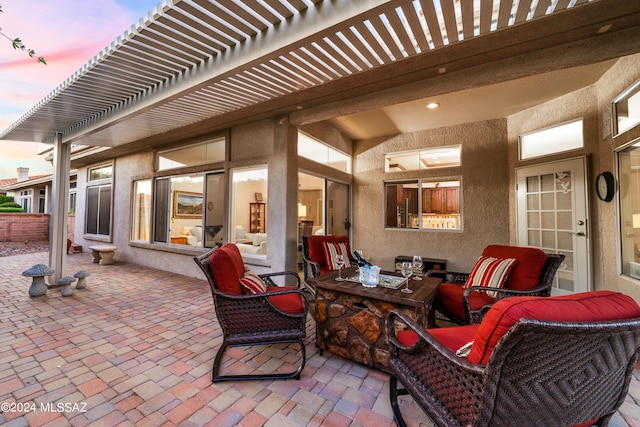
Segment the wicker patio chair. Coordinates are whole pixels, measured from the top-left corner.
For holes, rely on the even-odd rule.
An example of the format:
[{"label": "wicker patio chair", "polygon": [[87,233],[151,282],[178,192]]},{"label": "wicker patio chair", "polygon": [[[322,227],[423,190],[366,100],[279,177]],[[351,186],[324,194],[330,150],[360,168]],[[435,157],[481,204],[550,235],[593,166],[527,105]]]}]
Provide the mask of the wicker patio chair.
[{"label": "wicker patio chair", "polygon": [[[438,313],[445,318],[459,325],[480,323],[492,304],[501,299],[516,296],[550,296],[554,278],[565,257],[560,254],[546,254],[538,249],[512,246],[490,245],[483,250],[482,256],[513,257],[519,260],[502,288],[490,288],[482,286],[472,286],[465,289],[464,286],[471,274],[438,270],[427,271],[426,276],[433,274],[446,275],[445,283],[440,287],[435,295],[428,314],[428,322],[430,327],[434,327]],[[487,291],[496,293],[495,297],[488,296]]]},{"label": "wicker patio chair", "polygon": [[[335,236],[316,235],[312,236],[302,236],[302,243],[303,270],[305,285],[309,279],[314,278],[332,270],[327,265],[324,257],[324,253],[322,247],[322,242],[335,243],[346,243],[349,254],[349,260],[352,264],[356,262],[351,253],[348,236],[341,235]],[[315,289],[309,288],[315,295]]]},{"label": "wicker patio chair", "polygon": [[[392,311],[388,319],[390,350],[390,401],[396,422],[400,427],[405,427],[397,396],[409,394],[438,426],[560,427],[593,425],[606,426],[609,420],[625,399],[640,346],[640,308],[629,296],[606,291],[576,294],[570,304],[584,305],[584,309],[564,308],[562,304],[548,312],[547,302],[557,303],[556,298],[526,297],[510,298],[497,302],[480,325],[471,325],[425,330],[401,312]],[[456,347],[469,338],[475,338],[468,359],[456,355]],[[531,316],[538,314],[547,320],[520,317],[526,312]],[[409,329],[399,330],[398,324],[407,325]]]},{"label": "wicker patio chair", "polygon": [[[216,314],[223,333],[223,341],[215,357],[212,372],[212,381],[237,380],[284,379],[292,378],[299,379],[306,362],[306,350],[303,340],[306,336],[306,320],[308,309],[307,297],[300,291],[300,279],[296,272],[281,272],[258,275],[267,285],[267,292],[255,294],[244,294],[240,291],[239,276],[244,270],[244,265],[239,251],[234,244],[228,244],[193,258],[201,269],[210,283]],[[298,343],[302,353],[302,359],[299,367],[291,373],[232,375],[219,375],[222,356],[227,347],[259,345],[278,343]],[[295,282],[296,286],[279,286],[274,282],[274,278],[289,279]],[[219,265],[219,270],[212,268],[211,259],[221,259],[225,265]],[[216,273],[211,271],[222,271],[222,279],[230,283],[216,283]],[[217,251],[222,251],[216,258],[212,255]]]}]

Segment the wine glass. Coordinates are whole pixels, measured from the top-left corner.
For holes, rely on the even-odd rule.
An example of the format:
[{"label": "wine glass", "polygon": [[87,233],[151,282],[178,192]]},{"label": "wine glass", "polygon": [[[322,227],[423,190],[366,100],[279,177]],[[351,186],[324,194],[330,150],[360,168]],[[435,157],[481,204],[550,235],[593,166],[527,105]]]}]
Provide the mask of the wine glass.
[{"label": "wine glass", "polygon": [[412,267],[412,263],[410,262],[403,262],[401,271],[402,275],[406,278],[406,284],[405,288],[402,288],[401,291],[405,293],[410,293],[414,292],[409,288],[409,279],[413,272]]},{"label": "wine glass", "polygon": [[345,264],[345,262],[342,254],[336,254],[335,258],[335,262],[338,267],[339,274],[338,278],[334,279],[337,281],[341,281],[345,280],[341,277],[341,270],[342,268]]},{"label": "wine glass", "polygon": [[[421,271],[423,265],[423,261],[420,255],[414,255],[412,261],[412,265],[414,269],[417,269]],[[417,275],[415,276],[414,276],[413,280],[422,280],[422,278]]]}]

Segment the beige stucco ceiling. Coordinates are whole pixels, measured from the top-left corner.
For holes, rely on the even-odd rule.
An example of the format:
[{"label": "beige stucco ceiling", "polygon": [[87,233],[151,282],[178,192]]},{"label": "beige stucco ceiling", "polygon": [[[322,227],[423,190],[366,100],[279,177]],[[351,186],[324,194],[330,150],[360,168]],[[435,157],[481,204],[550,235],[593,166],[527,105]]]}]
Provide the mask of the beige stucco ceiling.
[{"label": "beige stucco ceiling", "polygon": [[[558,97],[594,84],[616,61],[611,60],[594,64],[551,72],[476,88],[437,95],[348,115],[340,116],[330,120],[332,124],[340,129],[345,135],[354,140],[366,139],[458,124],[506,117]],[[425,106],[431,102],[440,104],[436,109],[429,109]]]}]

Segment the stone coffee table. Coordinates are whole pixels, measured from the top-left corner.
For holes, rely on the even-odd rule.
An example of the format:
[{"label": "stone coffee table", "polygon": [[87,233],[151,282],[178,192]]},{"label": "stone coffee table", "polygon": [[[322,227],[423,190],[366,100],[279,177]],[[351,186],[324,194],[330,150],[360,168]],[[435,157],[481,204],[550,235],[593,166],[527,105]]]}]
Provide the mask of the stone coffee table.
[{"label": "stone coffee table", "polygon": [[[316,346],[322,351],[326,350],[343,357],[374,368],[388,371],[388,337],[386,327],[387,314],[392,310],[399,309],[426,328],[427,315],[431,301],[442,279],[435,277],[423,277],[421,281],[410,280],[409,286],[414,292],[410,294],[403,293],[399,289],[391,289],[382,287],[368,288],[357,282],[349,281],[336,281],[337,272],[333,272],[308,280],[308,284],[316,289]],[[342,277],[351,277],[357,274],[356,268],[342,270]],[[382,271],[382,275],[402,277],[399,273]]]}]

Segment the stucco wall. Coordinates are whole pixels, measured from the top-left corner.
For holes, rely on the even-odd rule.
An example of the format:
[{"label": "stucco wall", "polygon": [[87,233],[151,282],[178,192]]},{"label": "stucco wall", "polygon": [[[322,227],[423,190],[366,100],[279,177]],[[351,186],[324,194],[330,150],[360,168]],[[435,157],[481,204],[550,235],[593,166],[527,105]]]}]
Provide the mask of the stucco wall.
[{"label": "stucco wall", "polygon": [[[597,83],[599,122],[599,136],[601,141],[594,157],[598,159],[591,177],[593,179],[599,173],[603,171],[615,171],[614,150],[640,138],[640,128],[637,127],[614,138],[612,134],[612,118],[611,101],[619,95],[628,87],[640,78],[640,54],[621,58],[614,67],[607,72]],[[640,281],[620,275],[619,246],[619,239],[616,206],[615,202],[605,203],[594,198],[595,227],[600,232],[596,234],[597,244],[594,249],[594,263],[600,267],[597,271],[597,279],[600,286],[625,293],[640,301]]]},{"label": "stucco wall", "polygon": [[[153,151],[120,157],[114,161],[113,197],[112,218],[112,244],[118,247],[115,258],[118,262],[124,260],[146,266],[191,276],[199,275],[198,266],[190,259],[193,255],[181,253],[146,249],[142,247],[129,245],[132,182],[141,179],[150,179],[153,175],[153,168],[154,156]],[[104,244],[104,242],[86,238],[84,234],[84,216],[77,215],[76,219],[75,238],[76,242],[82,244],[84,251],[89,252],[89,245]],[[78,197],[77,212],[85,212],[86,183],[85,178],[88,174],[83,170],[79,170],[78,177],[78,192],[82,192],[82,197]]]},{"label": "stucco wall", "polygon": [[[393,269],[395,256],[420,254],[424,257],[448,259],[448,269],[460,271],[470,271],[485,245],[494,243],[505,244],[509,243],[508,191],[507,132],[505,120],[492,120],[398,135],[393,137],[357,142],[354,148],[355,154],[354,177],[353,248],[363,250],[365,258],[372,258],[375,263],[386,269]],[[384,229],[384,204],[383,181],[434,177],[462,177],[462,198],[461,203],[463,227],[462,232],[402,230]],[[462,144],[462,167],[437,169],[429,171],[420,171],[384,173],[384,154],[390,152],[449,145]]]},{"label": "stucco wall", "polygon": [[[640,77],[640,54],[621,59],[592,86],[579,90],[509,117],[508,122],[509,144],[510,188],[515,185],[515,168],[528,165],[582,156],[588,156],[587,184],[588,188],[592,276],[592,288],[597,289],[608,289],[623,292],[640,301],[640,281],[619,275],[619,243],[616,206],[615,201],[608,203],[602,202],[596,197],[593,185],[596,175],[604,171],[615,171],[613,150],[640,136],[638,129],[614,138],[611,134],[611,101],[630,85]],[[527,161],[518,161],[518,135],[576,119],[581,117],[584,121],[584,131],[585,145],[583,149]],[[516,242],[515,192],[510,192],[509,199],[511,241]]]},{"label": "stucco wall", "polygon": [[[261,165],[265,164],[269,166],[268,190],[258,190],[264,192],[264,197],[267,202],[268,233],[277,236],[284,236],[288,219],[286,212],[291,211],[293,216],[292,227],[294,236],[297,224],[295,180],[297,167],[295,149],[295,130],[291,132],[287,122],[281,124],[268,119],[254,123],[234,128],[230,130],[230,150],[229,161],[224,163],[227,168]],[[134,262],[138,264],[195,277],[204,277],[192,259],[195,254],[202,253],[202,249],[194,249],[187,247],[170,247],[166,245],[138,244],[130,244],[129,240],[132,182],[141,179],[153,179],[154,151],[118,157],[114,162],[112,233],[111,243],[118,247],[115,260]],[[279,244],[277,240],[269,242],[267,259],[245,259],[245,263],[258,273],[285,269],[286,261],[286,241]],[[84,218],[78,216],[75,229],[76,239],[87,252],[89,246],[105,242],[88,238],[84,234]],[[84,212],[85,208],[86,180],[86,168],[79,170],[78,191],[83,196],[78,198],[77,212]],[[274,151],[278,146],[285,144],[290,152],[293,144],[294,154],[287,156],[275,156]],[[220,170],[220,165],[214,168],[206,166],[191,168],[195,171]],[[284,134],[278,131],[278,126],[283,126],[285,130]],[[295,257],[291,257],[291,264],[295,265]],[[283,140],[276,145],[278,138]],[[291,241],[295,245],[295,236]],[[291,252],[295,255],[295,247]],[[287,203],[292,206],[289,210]]]}]

